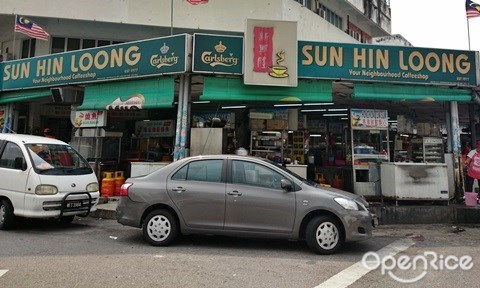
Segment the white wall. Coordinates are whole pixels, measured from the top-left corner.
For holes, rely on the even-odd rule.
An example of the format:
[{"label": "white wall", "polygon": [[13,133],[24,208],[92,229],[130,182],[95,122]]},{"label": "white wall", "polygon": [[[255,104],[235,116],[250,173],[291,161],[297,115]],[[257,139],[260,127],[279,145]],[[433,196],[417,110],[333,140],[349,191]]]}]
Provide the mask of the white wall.
[{"label": "white wall", "polygon": [[[159,27],[163,27],[163,34],[171,25],[171,0],[105,0],[101,1],[89,0],[50,0],[46,1],[30,0],[2,0],[0,7],[0,14],[19,14],[31,17],[36,17],[38,22],[53,35],[79,37],[83,35],[92,35],[91,30],[100,27],[100,37],[119,40],[132,39],[131,35],[136,35],[135,39],[142,39],[160,36]],[[291,0],[217,0],[201,5],[192,5],[184,0],[174,0],[173,26],[189,29],[198,29],[216,31],[231,31],[240,33],[244,31],[245,18],[298,21],[298,40],[338,42],[356,42],[355,40],[314,13],[310,10]],[[141,26],[131,26],[119,32],[117,24],[128,24],[143,25]],[[67,20],[83,20],[79,22],[72,22]],[[101,26],[96,23],[102,22]]]}]

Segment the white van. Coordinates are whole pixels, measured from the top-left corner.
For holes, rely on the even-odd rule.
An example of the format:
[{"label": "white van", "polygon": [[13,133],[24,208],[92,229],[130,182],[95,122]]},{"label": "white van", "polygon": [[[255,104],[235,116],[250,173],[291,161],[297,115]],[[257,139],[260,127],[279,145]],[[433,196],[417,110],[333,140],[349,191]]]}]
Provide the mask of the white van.
[{"label": "white van", "polygon": [[96,210],[100,195],[98,182],[95,174],[87,161],[67,143],[55,139],[38,136],[0,133],[0,230],[5,230],[12,227],[15,216],[34,218],[56,218],[63,222],[71,223],[76,215],[85,216]]}]

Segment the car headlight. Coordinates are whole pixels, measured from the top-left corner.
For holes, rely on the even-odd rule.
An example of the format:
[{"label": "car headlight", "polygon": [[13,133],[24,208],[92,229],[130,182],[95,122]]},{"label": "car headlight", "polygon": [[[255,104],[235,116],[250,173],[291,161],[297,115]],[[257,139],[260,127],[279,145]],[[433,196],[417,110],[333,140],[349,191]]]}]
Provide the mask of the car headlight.
[{"label": "car headlight", "polygon": [[99,187],[98,183],[94,183],[96,182],[92,183],[91,183],[86,186],[86,191],[89,192],[95,192],[99,191]]},{"label": "car headlight", "polygon": [[356,202],[352,200],[344,198],[340,198],[334,198],[335,203],[336,202],[344,208],[348,210],[359,210],[359,208]]},{"label": "car headlight", "polygon": [[56,186],[52,185],[38,185],[35,189],[35,194],[40,195],[53,195],[58,193],[58,189]]}]

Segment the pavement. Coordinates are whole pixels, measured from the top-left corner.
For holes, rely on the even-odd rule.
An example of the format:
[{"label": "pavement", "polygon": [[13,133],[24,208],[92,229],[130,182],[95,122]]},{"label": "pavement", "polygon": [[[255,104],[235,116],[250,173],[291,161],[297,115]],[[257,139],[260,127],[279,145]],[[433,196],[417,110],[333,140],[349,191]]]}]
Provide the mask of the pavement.
[{"label": "pavement", "polygon": [[[420,200],[415,202],[409,202],[398,204],[372,204],[370,207],[371,211],[376,215],[379,225],[412,224],[480,224],[480,205],[476,206],[467,206],[464,204],[439,204],[426,201],[422,203]],[[96,211],[91,213],[89,217],[108,219],[115,219],[115,213],[120,197],[102,197]]]}]

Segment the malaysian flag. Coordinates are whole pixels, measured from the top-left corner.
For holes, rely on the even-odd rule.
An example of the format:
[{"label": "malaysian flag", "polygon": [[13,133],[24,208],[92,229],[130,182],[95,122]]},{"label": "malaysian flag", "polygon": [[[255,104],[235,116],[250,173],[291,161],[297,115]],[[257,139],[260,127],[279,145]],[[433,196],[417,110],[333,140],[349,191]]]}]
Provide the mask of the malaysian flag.
[{"label": "malaysian flag", "polygon": [[470,18],[472,18],[480,16],[480,5],[470,0],[466,0],[466,13],[467,19]]},{"label": "malaysian flag", "polygon": [[16,15],[16,18],[14,32],[19,32],[27,35],[33,38],[36,38],[44,40],[48,40],[49,36],[49,34],[42,28],[36,24],[25,17]]}]

